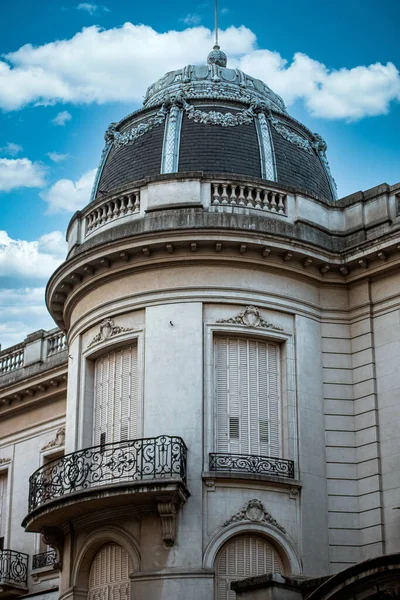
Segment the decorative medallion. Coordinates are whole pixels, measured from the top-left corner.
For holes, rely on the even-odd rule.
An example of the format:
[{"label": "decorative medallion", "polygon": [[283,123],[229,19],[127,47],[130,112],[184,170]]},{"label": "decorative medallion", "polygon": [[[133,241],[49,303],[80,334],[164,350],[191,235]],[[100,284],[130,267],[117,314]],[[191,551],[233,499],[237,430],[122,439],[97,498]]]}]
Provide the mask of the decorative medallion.
[{"label": "decorative medallion", "polygon": [[110,318],[106,318],[100,325],[100,330],[98,334],[96,334],[88,346],[88,348],[95,344],[120,334],[134,330],[132,328],[128,328],[116,325],[114,320]]},{"label": "decorative medallion", "polygon": [[60,447],[64,446],[65,442],[65,427],[63,426],[57,430],[55,438],[46,444],[42,449],[42,451],[48,450],[48,449]]},{"label": "decorative medallion", "polygon": [[0,465],[2,465],[7,464],[11,462],[11,458],[0,458]]},{"label": "decorative medallion", "polygon": [[235,514],[229,519],[223,523],[222,527],[226,527],[231,524],[243,521],[247,521],[263,523],[267,523],[279,529],[282,533],[286,533],[286,531],[271,515],[265,508],[260,500],[256,499],[252,499],[244,505],[240,511]]},{"label": "decorative medallion", "polygon": [[252,327],[257,328],[257,327],[279,331],[283,331],[283,328],[274,324],[264,320],[261,316],[258,308],[254,306],[247,306],[244,311],[233,317],[226,319],[218,319],[216,323],[229,323],[243,325],[248,327]]}]

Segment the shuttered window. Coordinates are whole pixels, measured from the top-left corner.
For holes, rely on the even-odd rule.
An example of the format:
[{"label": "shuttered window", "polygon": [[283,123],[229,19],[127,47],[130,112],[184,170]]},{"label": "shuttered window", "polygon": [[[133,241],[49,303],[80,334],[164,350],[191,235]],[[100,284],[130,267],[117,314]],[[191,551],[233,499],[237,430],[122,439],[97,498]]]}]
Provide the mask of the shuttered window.
[{"label": "shuttered window", "polygon": [[233,539],[223,548],[216,560],[216,586],[217,590],[216,595],[217,600],[236,600],[236,593],[230,590],[230,582],[244,578],[271,573],[278,573],[283,574],[284,570],[281,558],[271,544],[270,544],[262,538],[255,535],[244,535]]},{"label": "shuttered window", "polygon": [[129,573],[133,571],[132,564],[125,549],[116,544],[107,544],[98,552],[93,561],[89,576],[89,581],[88,600],[130,600],[131,596]]},{"label": "shuttered window", "polygon": [[94,408],[94,446],[123,440],[134,439],[140,436],[141,427],[138,391],[138,377],[137,346],[136,344],[105,355],[96,360],[95,365]]},{"label": "shuttered window", "polygon": [[4,540],[6,528],[7,520],[7,471],[0,472],[0,549],[3,549],[4,545]]},{"label": "shuttered window", "polygon": [[215,337],[216,402],[217,416],[217,452],[262,455],[277,457],[281,456],[280,429],[280,397],[279,348],[277,344],[244,338],[224,337]]}]

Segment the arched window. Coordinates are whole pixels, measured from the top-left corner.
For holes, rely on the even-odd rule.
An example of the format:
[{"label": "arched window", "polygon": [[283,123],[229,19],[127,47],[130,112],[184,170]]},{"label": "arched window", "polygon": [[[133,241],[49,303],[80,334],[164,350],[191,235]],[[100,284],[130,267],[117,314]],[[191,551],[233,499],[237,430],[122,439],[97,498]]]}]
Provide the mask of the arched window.
[{"label": "arched window", "polygon": [[129,578],[129,573],[133,571],[132,564],[128,554],[125,549],[118,545],[113,543],[109,543],[101,548],[94,558],[90,571],[89,580],[88,600],[130,600],[131,596],[131,586]]},{"label": "arched window", "polygon": [[260,536],[246,534],[234,538],[227,542],[217,557],[215,570],[216,576],[216,600],[236,600],[236,593],[230,590],[230,582],[248,577],[272,573],[279,573],[283,574],[284,570],[283,563],[279,555],[273,546]]},{"label": "arched window", "polygon": [[138,370],[137,345],[135,344],[104,355],[97,359],[95,363],[94,406],[94,428],[93,435],[94,445],[104,444],[133,439],[140,437],[141,428],[140,423],[140,413],[138,389]]}]

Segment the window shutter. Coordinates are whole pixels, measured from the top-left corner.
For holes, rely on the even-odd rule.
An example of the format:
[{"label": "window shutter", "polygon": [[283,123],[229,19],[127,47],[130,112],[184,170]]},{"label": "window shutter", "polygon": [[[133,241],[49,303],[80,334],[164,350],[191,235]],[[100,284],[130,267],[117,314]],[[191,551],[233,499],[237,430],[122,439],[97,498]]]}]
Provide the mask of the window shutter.
[{"label": "window shutter", "polygon": [[97,360],[95,364],[94,413],[94,444],[96,445],[137,438],[141,430],[138,386],[137,344],[133,346],[125,347],[120,350],[105,355]]},{"label": "window shutter", "polygon": [[5,472],[0,473],[0,538],[4,539],[5,535],[7,517],[7,475],[8,475],[7,471],[3,471]]},{"label": "window shutter", "polygon": [[250,339],[225,337],[216,337],[215,344],[216,395],[217,413],[217,452],[223,452],[272,456],[280,457],[280,402],[279,345]]},{"label": "window shutter", "polygon": [[280,441],[281,437],[280,424],[280,383],[279,360],[279,346],[272,344],[268,344],[268,366],[267,370],[268,374],[268,389],[269,429],[269,448],[270,456],[277,457],[281,456],[281,445]]},{"label": "window shutter", "polygon": [[217,558],[216,565],[216,579],[217,593],[216,595],[218,600],[236,600],[236,593],[230,590],[230,583],[232,581],[269,573],[284,573],[282,560],[272,545],[262,538],[255,535],[243,535],[235,538],[228,542],[222,550]]},{"label": "window shutter", "polygon": [[131,596],[129,574],[133,569],[128,553],[120,546],[116,544],[106,544],[98,553],[94,559],[90,570],[89,581],[88,600],[129,600]]}]

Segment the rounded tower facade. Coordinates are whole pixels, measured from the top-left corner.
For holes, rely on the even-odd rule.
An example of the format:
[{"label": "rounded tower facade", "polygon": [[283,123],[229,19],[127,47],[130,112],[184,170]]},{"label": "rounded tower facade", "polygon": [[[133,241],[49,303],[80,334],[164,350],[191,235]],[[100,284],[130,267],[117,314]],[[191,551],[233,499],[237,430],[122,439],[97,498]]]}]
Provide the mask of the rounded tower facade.
[{"label": "rounded tower facade", "polygon": [[148,89],[142,108],[109,127],[90,203],[72,217],[67,234],[70,252],[47,286],[47,304],[58,325],[67,331],[69,360],[65,456],[39,469],[31,480],[29,512],[23,524],[28,531],[39,531],[57,548],[61,569],[61,599],[117,597],[135,600],[163,600],[170,598],[229,600],[236,597],[229,582],[262,573],[314,576],[325,575],[345,562],[332,566],[329,539],[322,352],[324,322],[348,292],[332,299],[333,289],[344,289],[348,270],[338,252],[338,243],[327,234],[341,219],[335,205],[336,189],[326,157],[324,141],[288,114],[281,98],[262,82],[226,65],[226,55],[216,46],[205,64],[170,72]]}]

